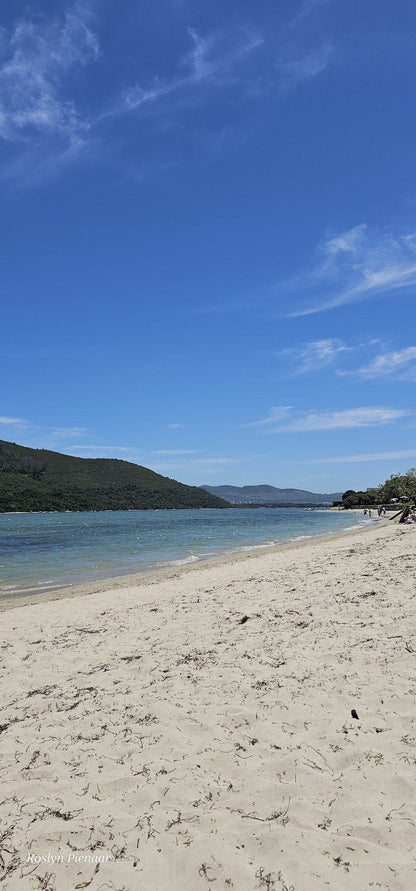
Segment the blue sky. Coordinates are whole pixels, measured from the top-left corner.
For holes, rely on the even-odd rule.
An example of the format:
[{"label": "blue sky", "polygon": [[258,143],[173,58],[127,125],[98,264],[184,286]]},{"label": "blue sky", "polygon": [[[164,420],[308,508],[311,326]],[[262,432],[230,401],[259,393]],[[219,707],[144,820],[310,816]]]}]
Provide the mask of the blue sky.
[{"label": "blue sky", "polygon": [[416,464],[416,310],[416,199],[415,140],[416,10],[412,2],[318,0],[246,3],[188,0],[65,2],[2,0],[0,40],[0,160],[2,316],[0,438],[80,455],[126,458],[188,483],[275,484],[327,492],[373,485]]}]

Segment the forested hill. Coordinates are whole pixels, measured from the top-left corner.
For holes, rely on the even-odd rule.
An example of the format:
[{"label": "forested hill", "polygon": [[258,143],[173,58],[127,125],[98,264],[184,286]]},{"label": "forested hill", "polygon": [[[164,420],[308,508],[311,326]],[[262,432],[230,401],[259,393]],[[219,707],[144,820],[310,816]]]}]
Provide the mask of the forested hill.
[{"label": "forested hill", "polygon": [[158,474],[149,469],[123,460],[111,459],[74,457],[51,451],[34,449],[0,440],[0,512],[15,511],[114,510],[141,509],[223,508],[229,506],[226,501],[199,488],[186,485]]}]

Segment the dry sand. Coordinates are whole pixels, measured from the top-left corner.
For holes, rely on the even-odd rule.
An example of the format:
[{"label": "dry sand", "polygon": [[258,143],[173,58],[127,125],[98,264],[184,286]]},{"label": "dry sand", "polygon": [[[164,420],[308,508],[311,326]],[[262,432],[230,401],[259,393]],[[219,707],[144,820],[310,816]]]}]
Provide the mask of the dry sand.
[{"label": "dry sand", "polygon": [[386,524],[339,537],[178,571],[166,577],[109,587],[92,594],[27,605],[2,613],[1,678],[2,682],[0,879],[4,889],[116,889],[120,891],[192,891],[205,888],[271,891],[322,891],[326,889],[412,889],[416,887],[414,790],[416,755],[415,692],[415,556],[416,528]]}]

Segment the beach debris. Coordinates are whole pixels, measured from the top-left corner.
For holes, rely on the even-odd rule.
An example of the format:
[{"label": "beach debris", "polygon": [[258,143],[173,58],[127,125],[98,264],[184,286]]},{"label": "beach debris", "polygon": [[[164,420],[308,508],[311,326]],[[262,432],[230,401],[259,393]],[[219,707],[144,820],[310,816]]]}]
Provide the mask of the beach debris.
[{"label": "beach debris", "polygon": [[281,810],[277,812],[273,812],[270,816],[261,817],[256,813],[240,813],[242,819],[250,819],[255,820],[261,822],[271,822],[277,820],[281,821],[282,825],[286,825],[289,819],[288,814],[290,806],[291,801],[290,796],[286,807]]},{"label": "beach debris", "polygon": [[351,711],[351,715],[354,719],[359,720],[359,717],[355,708],[354,707]]},{"label": "beach debris", "polygon": [[50,808],[46,806],[43,806],[43,811],[36,812],[35,816],[33,818],[30,822],[31,824],[38,820],[42,820],[48,817],[53,817],[68,821],[78,817],[81,812],[82,814],[82,808],[72,812],[68,811],[64,812],[58,809]]},{"label": "beach debris", "polygon": [[41,891],[54,891],[55,887],[54,879],[54,875],[51,873],[45,873],[44,876],[38,876],[37,878]]},{"label": "beach debris", "polygon": [[260,869],[256,871],[255,876],[259,881],[259,887],[265,887],[266,891],[271,891],[276,888],[275,882],[273,876],[274,874],[270,872],[266,874],[263,866]]},{"label": "beach debris", "polygon": [[94,634],[98,634],[101,633],[101,629],[78,628],[77,629],[76,627],[76,631],[80,633]]},{"label": "beach debris", "polygon": [[75,886],[75,889],[81,889],[86,887],[90,885],[92,882],[100,867],[100,863],[97,863],[93,874],[91,878],[90,879],[83,882],[79,883]]},{"label": "beach debris", "polygon": [[57,685],[53,684],[54,685],[46,685],[45,687],[41,688],[34,689],[30,691],[26,694],[27,698],[38,695],[43,696],[49,695],[49,694],[52,690],[56,689]]},{"label": "beach debris", "polygon": [[15,827],[13,823],[0,834],[0,882],[4,881],[10,874],[20,866],[20,858],[19,853],[12,843],[12,837]]},{"label": "beach debris", "polygon": [[249,619],[250,618],[246,615],[245,615],[239,620],[239,624],[245,624]]},{"label": "beach debris", "polygon": [[333,860],[337,867],[338,866],[343,866],[345,871],[349,872],[350,866],[351,866],[350,862],[346,861],[343,860],[341,855],[337,856],[339,857],[334,857]]},{"label": "beach debris", "polygon": [[22,771],[28,771],[34,767],[39,767],[38,760],[43,754],[43,758],[42,765],[48,765],[51,763],[47,754],[48,753],[43,753],[39,750],[35,750],[33,753],[29,762],[26,766],[22,768]]},{"label": "beach debris", "polygon": [[17,717],[6,723],[2,724],[0,724],[0,733],[1,733],[8,729],[8,727],[17,722]]},{"label": "beach debris", "polygon": [[198,871],[200,876],[206,879],[207,882],[215,882],[217,878],[213,877],[209,877],[208,872],[208,870],[212,870],[213,868],[209,866],[208,866],[204,863],[203,863]]}]

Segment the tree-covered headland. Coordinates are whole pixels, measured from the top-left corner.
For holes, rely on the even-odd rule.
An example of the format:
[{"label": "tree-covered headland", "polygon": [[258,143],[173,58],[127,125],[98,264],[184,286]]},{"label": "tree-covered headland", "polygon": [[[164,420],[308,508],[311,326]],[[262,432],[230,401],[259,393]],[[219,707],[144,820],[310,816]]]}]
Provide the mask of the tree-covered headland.
[{"label": "tree-covered headland", "polygon": [[80,458],[46,450],[33,449],[0,440],[0,512],[122,510],[141,509],[222,508],[231,507],[226,501],[207,492],[199,487],[189,486],[156,473],[149,469],[123,460]]}]

